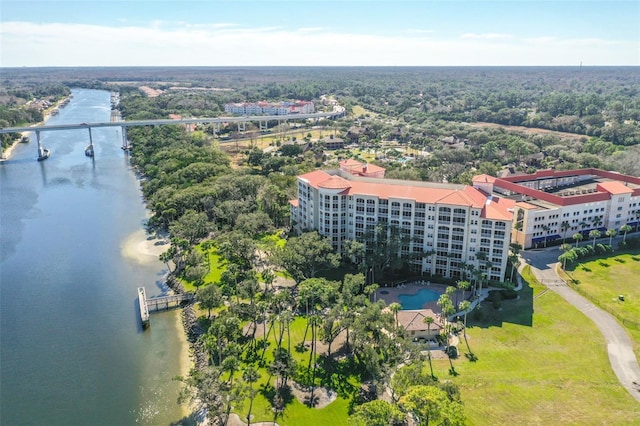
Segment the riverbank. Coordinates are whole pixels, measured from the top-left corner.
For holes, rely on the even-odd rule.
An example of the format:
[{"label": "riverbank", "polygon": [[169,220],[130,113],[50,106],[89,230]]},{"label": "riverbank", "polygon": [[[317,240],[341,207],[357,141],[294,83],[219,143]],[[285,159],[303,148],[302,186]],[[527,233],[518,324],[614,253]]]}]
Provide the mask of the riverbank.
[{"label": "riverbank", "polygon": [[[46,124],[47,120],[53,115],[53,111],[57,110],[61,107],[64,102],[65,105],[70,101],[72,94],[61,99],[43,112],[43,120],[39,122],[31,124],[30,126],[34,127]],[[18,144],[19,144],[22,137],[29,137],[29,134],[33,131],[26,131],[21,133],[21,138],[15,139],[12,144],[5,149],[3,149],[3,159],[7,160],[11,158],[13,151]]]},{"label": "riverbank", "polygon": [[166,239],[148,236],[144,229],[137,230],[125,239],[121,246],[122,255],[127,258],[134,260],[141,264],[147,264],[158,260],[159,256],[167,250],[170,246],[169,242]]},{"label": "riverbank", "polygon": [[[179,340],[179,354],[177,361],[180,376],[187,377],[191,369],[202,357],[197,355],[203,350],[198,345],[197,338],[202,332],[198,326],[193,308],[188,305],[180,314],[175,316],[174,328]],[[158,261],[158,257],[170,247],[169,243],[166,239],[150,236],[141,228],[130,235],[121,244],[122,255],[126,258],[133,260],[140,264],[147,264]],[[171,274],[167,274],[164,278],[171,289],[176,292],[180,292],[180,288],[176,288],[177,283]],[[187,404],[180,404],[181,417],[186,418],[192,414],[192,408]],[[198,363],[202,365],[202,359]]]}]

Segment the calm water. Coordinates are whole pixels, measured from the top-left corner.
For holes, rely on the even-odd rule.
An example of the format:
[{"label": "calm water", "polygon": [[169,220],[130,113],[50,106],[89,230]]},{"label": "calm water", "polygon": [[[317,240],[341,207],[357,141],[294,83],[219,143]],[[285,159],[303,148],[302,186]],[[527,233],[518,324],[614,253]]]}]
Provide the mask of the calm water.
[{"label": "calm water", "polygon": [[422,309],[424,304],[428,302],[437,301],[439,298],[441,293],[430,289],[420,289],[416,294],[410,295],[403,294],[397,296],[400,303],[405,310],[415,310]]},{"label": "calm water", "polygon": [[[47,161],[37,162],[35,135],[29,144],[19,144],[10,160],[0,166],[0,423],[4,425],[102,425],[167,424],[183,415],[176,402],[179,385],[170,379],[181,373],[178,360],[185,349],[177,311],[153,315],[151,328],[145,332],[141,329],[136,308],[136,287],[144,285],[149,295],[160,294],[164,265],[151,256],[144,260],[124,257],[123,244],[135,233],[141,234],[146,213],[137,181],[122,150],[119,129],[94,129],[95,159],[84,156],[84,148],[88,143],[88,132],[84,130],[45,132],[41,134],[44,145],[53,153]],[[76,90],[70,104],[49,120],[47,124],[110,121],[110,95],[105,91]]]}]

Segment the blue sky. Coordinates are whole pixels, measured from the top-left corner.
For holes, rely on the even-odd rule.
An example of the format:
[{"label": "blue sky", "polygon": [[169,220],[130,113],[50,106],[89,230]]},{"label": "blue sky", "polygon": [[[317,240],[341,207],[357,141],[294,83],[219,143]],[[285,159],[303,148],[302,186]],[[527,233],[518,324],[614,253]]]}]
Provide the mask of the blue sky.
[{"label": "blue sky", "polygon": [[0,0],[0,66],[164,66],[333,65],[426,65],[580,65],[640,65],[640,1],[602,1],[547,0],[533,1],[508,0],[494,1],[421,0],[407,1],[313,0],[279,1],[156,0],[60,1]]}]

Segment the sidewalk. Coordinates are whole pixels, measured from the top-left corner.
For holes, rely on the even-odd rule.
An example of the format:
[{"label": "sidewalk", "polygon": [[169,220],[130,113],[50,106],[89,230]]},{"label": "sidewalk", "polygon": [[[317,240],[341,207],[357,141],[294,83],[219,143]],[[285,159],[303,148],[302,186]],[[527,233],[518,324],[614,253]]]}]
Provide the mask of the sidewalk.
[{"label": "sidewalk", "polygon": [[579,310],[595,323],[605,339],[611,367],[621,383],[636,400],[640,401],[640,368],[632,349],[633,345],[624,328],[607,312],[597,307],[573,290],[556,274],[557,258],[561,253],[557,246],[552,248],[523,251],[519,254],[523,260],[520,269],[527,264],[531,266],[532,273],[538,280]]}]

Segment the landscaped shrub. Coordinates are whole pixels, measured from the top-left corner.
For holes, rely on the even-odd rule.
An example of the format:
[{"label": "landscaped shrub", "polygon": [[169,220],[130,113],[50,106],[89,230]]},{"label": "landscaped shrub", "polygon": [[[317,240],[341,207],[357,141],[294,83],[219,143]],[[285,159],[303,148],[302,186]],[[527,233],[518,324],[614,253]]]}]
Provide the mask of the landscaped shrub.
[{"label": "landscaped shrub", "polygon": [[483,317],[483,313],[480,305],[478,305],[473,311],[473,316],[474,320],[480,321]]},{"label": "landscaped shrub", "polygon": [[512,289],[504,289],[506,290],[502,290],[501,292],[503,299],[508,300],[512,300],[517,298],[518,297],[518,293],[516,290]]},{"label": "landscaped shrub", "polygon": [[627,247],[631,249],[636,248],[640,248],[640,237],[630,237],[626,239]]}]

